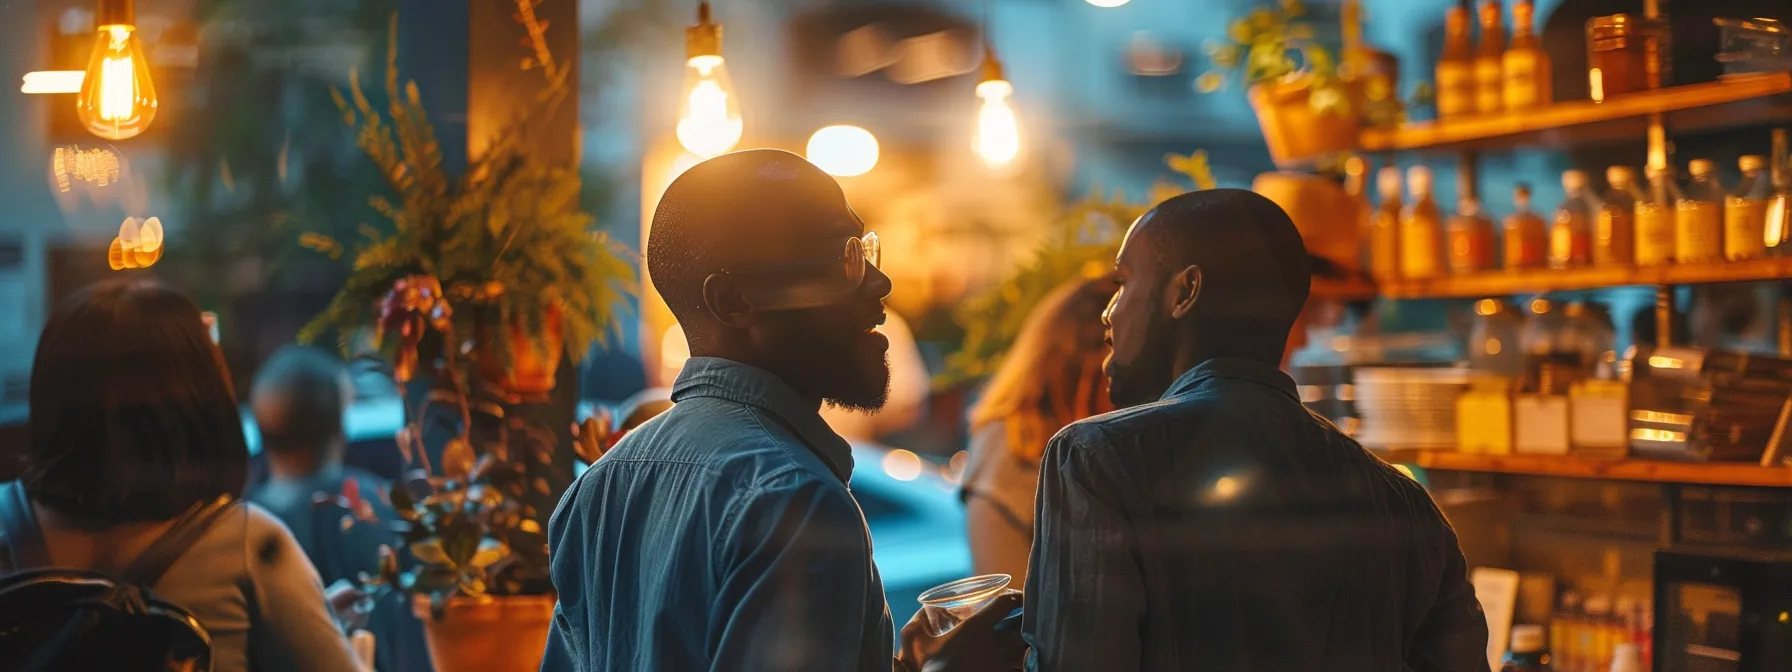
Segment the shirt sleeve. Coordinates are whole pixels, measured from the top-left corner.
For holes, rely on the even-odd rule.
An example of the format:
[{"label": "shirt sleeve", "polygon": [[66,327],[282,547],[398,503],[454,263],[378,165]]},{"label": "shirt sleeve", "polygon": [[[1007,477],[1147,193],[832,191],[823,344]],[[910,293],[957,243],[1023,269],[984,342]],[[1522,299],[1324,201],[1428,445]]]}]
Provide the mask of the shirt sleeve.
[{"label": "shirt sleeve", "polygon": [[1415,544],[1415,552],[1428,556],[1417,565],[1435,569],[1430,574],[1436,577],[1438,588],[1434,599],[1415,635],[1406,668],[1418,672],[1456,672],[1470,670],[1488,671],[1488,629],[1485,615],[1469,580],[1466,561],[1460,549],[1458,537],[1445,517],[1424,494],[1425,501],[1420,512],[1421,540],[1426,543]]},{"label": "shirt sleeve", "polygon": [[1101,447],[1087,445],[1074,426],[1053,438],[1042,461],[1037,501],[1035,538],[1029,563],[1023,635],[1030,648],[1027,669],[1048,671],[1137,670],[1141,667],[1142,645],[1140,629],[1145,609],[1143,581],[1136,558],[1133,534],[1121,508],[1114,470],[1105,466]]},{"label": "shirt sleeve", "polygon": [[[740,496],[722,528],[726,531],[717,570],[722,573],[715,621],[720,629],[714,645],[713,670],[768,672],[864,669],[866,618],[873,605],[868,605],[871,559],[869,543],[860,511],[843,488],[802,474],[777,477],[773,484],[754,488]],[[889,671],[893,660],[887,649],[875,669]]]},{"label": "shirt sleeve", "polygon": [[328,610],[320,577],[288,530],[270,515],[250,504],[244,537],[248,577],[252,593],[249,634],[249,657],[251,668],[263,672],[361,669],[358,661]]}]

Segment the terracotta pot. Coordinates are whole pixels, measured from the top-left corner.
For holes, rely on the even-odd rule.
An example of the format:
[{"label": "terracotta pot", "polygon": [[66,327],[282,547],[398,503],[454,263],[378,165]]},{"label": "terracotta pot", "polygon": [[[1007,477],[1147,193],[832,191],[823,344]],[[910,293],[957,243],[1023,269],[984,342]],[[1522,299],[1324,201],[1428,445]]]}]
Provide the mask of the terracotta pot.
[{"label": "terracotta pot", "polygon": [[1250,189],[1281,206],[1296,226],[1309,253],[1325,259],[1346,272],[1360,272],[1364,236],[1361,220],[1361,205],[1334,181],[1320,176],[1289,172],[1273,172],[1257,175]]},{"label": "terracotta pot", "polygon": [[556,376],[563,349],[562,314],[557,306],[550,305],[544,312],[540,348],[530,347],[526,325],[519,321],[514,321],[503,328],[501,337],[483,341],[485,347],[502,348],[508,352],[508,367],[500,353],[492,351],[482,353],[480,361],[481,373],[487,381],[497,385],[516,401],[543,401],[556,387]]},{"label": "terracotta pot", "polygon": [[1278,167],[1292,167],[1321,154],[1349,151],[1356,146],[1360,118],[1354,108],[1348,111],[1320,114],[1310,104],[1312,77],[1303,73],[1296,73],[1271,82],[1255,84],[1248,90],[1248,98],[1256,114],[1272,158]]},{"label": "terracotta pot", "polygon": [[535,672],[539,670],[545,651],[555,603],[554,595],[457,597],[448,601],[445,616],[440,620],[431,619],[428,598],[418,596],[413,603],[414,613],[424,624],[428,649],[437,672]]}]

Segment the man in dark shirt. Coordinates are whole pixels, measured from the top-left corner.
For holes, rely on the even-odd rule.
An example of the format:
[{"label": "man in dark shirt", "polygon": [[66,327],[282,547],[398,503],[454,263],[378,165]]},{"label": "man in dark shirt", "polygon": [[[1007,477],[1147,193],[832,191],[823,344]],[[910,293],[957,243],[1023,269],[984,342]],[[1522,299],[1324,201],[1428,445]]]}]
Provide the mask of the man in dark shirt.
[{"label": "man in dark shirt", "polygon": [[1293,381],[1278,369],[1291,325],[1308,296],[1309,264],[1299,234],[1280,207],[1249,191],[1223,189],[1190,193],[1166,201],[1133,224],[1118,256],[1115,280],[1122,285],[1108,308],[1110,396],[1121,410],[1071,425],[1052,440],[1042,462],[1035,537],[1030,563],[1025,635],[1032,648],[1029,670],[1485,671],[1487,631],[1454,532],[1422,488],[1300,405]]},{"label": "man in dark shirt", "polygon": [[1019,634],[994,627],[1019,601],[1005,597],[940,640],[924,635],[917,620],[903,630],[903,657],[893,662],[892,625],[862,514],[850,490],[852,450],[819,416],[823,402],[871,412],[883,405],[889,380],[881,324],[891,280],[879,270],[876,238],[847,204],[838,183],[798,156],[773,149],[726,154],[695,166],[674,181],[657,206],[646,250],[651,280],[686,332],[692,355],[672,388],[673,408],[637,428],[594,464],[565,494],[550,523],[551,575],[559,598],[542,670],[599,672],[692,670],[789,671],[989,670],[1022,661]]}]

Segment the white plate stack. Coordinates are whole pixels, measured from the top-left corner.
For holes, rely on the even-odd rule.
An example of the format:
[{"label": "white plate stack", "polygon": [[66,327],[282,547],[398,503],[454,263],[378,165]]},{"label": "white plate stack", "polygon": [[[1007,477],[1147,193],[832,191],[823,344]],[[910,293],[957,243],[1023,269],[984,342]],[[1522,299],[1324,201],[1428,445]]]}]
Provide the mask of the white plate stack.
[{"label": "white plate stack", "polygon": [[1456,399],[1469,387],[1469,370],[1462,368],[1419,368],[1385,367],[1381,368],[1358,368],[1354,371],[1355,407],[1362,424],[1354,437],[1365,446],[1377,450],[1450,449],[1456,445]]}]

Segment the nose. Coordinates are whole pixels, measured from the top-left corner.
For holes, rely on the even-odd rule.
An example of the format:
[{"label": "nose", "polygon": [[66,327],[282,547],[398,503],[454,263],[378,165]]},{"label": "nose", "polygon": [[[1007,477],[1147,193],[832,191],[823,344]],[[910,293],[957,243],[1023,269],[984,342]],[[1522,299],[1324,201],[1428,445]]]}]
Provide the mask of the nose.
[{"label": "nose", "polygon": [[893,281],[881,269],[874,265],[866,264],[866,275],[861,287],[861,291],[880,300],[887,298],[893,292]]}]

